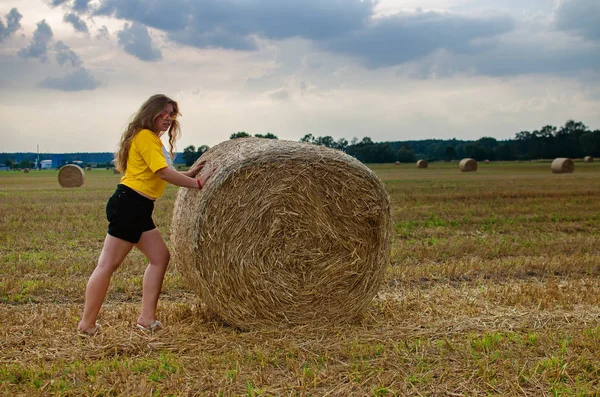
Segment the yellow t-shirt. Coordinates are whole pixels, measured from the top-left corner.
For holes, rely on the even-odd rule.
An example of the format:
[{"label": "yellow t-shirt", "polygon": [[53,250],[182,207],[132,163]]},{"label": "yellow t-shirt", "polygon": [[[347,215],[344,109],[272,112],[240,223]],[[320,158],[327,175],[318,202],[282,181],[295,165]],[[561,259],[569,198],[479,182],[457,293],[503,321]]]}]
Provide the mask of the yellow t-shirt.
[{"label": "yellow t-shirt", "polygon": [[158,136],[148,129],[143,129],[137,133],[133,140],[128,154],[127,167],[124,175],[121,179],[120,183],[156,199],[163,195],[167,182],[156,175],[155,172],[170,165],[170,157],[167,152]]}]

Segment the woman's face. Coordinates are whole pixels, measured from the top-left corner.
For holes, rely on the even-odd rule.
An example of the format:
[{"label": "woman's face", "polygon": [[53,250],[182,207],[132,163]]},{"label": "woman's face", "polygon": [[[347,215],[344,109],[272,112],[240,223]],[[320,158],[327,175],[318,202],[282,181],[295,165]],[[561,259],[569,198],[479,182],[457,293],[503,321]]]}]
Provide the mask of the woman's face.
[{"label": "woman's face", "polygon": [[155,131],[160,133],[168,130],[173,120],[175,119],[176,115],[173,108],[173,104],[168,104],[162,112],[155,118],[154,123]]}]

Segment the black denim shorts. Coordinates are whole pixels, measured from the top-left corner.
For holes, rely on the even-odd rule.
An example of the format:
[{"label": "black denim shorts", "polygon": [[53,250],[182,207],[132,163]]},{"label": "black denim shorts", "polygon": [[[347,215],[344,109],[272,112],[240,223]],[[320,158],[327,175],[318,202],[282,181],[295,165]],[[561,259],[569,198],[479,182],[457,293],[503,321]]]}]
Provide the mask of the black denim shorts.
[{"label": "black denim shorts", "polygon": [[110,198],[106,206],[106,213],[109,224],[108,229],[108,234],[115,237],[135,244],[138,243],[143,232],[151,230],[156,227],[152,219],[152,215],[154,206],[154,201],[143,196],[132,189],[122,184],[118,184],[116,191]]}]

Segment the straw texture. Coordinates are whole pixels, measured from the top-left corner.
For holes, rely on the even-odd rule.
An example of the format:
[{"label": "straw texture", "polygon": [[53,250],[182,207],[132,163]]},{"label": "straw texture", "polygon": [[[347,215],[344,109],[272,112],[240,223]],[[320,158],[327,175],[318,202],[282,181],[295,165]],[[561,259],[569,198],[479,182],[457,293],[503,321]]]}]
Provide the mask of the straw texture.
[{"label": "straw texture", "polygon": [[180,188],[175,204],[171,235],[174,264],[209,310],[228,323],[242,329],[277,326],[351,321],[360,315],[379,289],[390,254],[392,224],[389,198],[381,182],[371,170],[355,159],[339,151],[305,143],[255,138],[231,139],[210,149],[199,160],[206,161],[206,167],[216,167],[216,171],[202,190]]},{"label": "straw texture", "polygon": [[557,158],[552,162],[551,167],[552,174],[553,173],[557,174],[564,173],[570,173],[574,172],[574,163],[571,159],[567,158]]},{"label": "straw texture", "polygon": [[421,160],[423,159],[419,160],[418,159],[417,164],[416,162],[417,168],[428,168],[428,162],[425,160]]},{"label": "straw texture", "polygon": [[60,168],[58,175],[58,181],[61,186],[69,188],[72,187],[79,187],[83,185],[84,181],[84,173],[83,169],[76,165],[72,164],[68,164]]},{"label": "straw texture", "polygon": [[466,158],[461,160],[459,164],[459,168],[461,172],[473,172],[477,171],[478,164],[477,164],[476,160],[475,160],[471,158]]}]

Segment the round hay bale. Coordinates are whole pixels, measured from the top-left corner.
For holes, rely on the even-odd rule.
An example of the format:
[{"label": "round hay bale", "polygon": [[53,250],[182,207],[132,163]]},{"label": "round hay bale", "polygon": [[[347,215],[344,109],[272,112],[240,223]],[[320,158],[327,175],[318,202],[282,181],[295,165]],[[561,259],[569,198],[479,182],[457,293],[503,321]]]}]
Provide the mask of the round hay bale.
[{"label": "round hay bale", "polygon": [[92,169],[92,168],[88,166],[89,167],[85,167],[85,171],[91,171]]},{"label": "round hay bale", "polygon": [[395,164],[396,165],[400,165],[400,162],[399,161],[395,161],[394,165]]},{"label": "round hay bale", "polygon": [[557,174],[566,173],[573,173],[574,171],[574,163],[571,159],[567,158],[557,158],[552,162],[551,167],[552,174],[553,173]]},{"label": "round hay bale", "polygon": [[68,164],[60,168],[58,175],[58,181],[61,186],[69,188],[72,187],[79,187],[83,185],[84,181],[84,173],[83,169],[76,165],[72,164]]},{"label": "round hay bale", "polygon": [[459,164],[459,168],[461,172],[473,172],[477,171],[477,167],[478,167],[477,161],[471,158],[465,158],[461,160]]},{"label": "round hay bale", "polygon": [[424,160],[421,159],[416,162],[417,168],[428,168],[428,162],[425,160]]},{"label": "round hay bale", "polygon": [[594,160],[592,156],[585,156],[584,158],[584,162],[587,163],[592,163]]},{"label": "round hay bale", "polygon": [[23,173],[29,173],[30,171],[30,169],[29,168],[25,168],[23,171],[25,172]]},{"label": "round hay bale", "polygon": [[209,182],[203,190],[179,189],[173,212],[171,240],[175,265],[212,314],[240,329],[320,323],[339,323],[356,319],[369,304],[379,289],[390,255],[392,223],[389,197],[378,177],[362,163],[340,151],[305,143],[255,138],[227,140],[211,148],[198,159],[206,162],[205,167],[217,167]]},{"label": "round hay bale", "polygon": [[487,159],[485,160],[484,161],[485,164],[489,164],[490,162],[491,161]]}]

